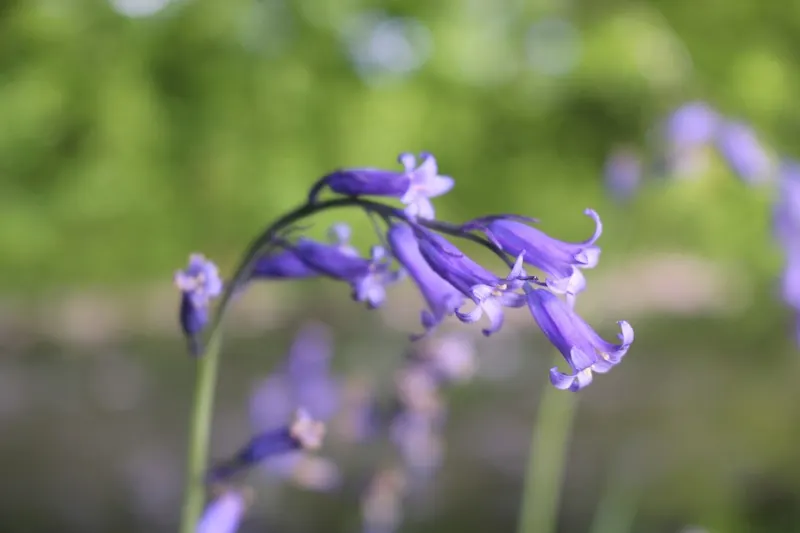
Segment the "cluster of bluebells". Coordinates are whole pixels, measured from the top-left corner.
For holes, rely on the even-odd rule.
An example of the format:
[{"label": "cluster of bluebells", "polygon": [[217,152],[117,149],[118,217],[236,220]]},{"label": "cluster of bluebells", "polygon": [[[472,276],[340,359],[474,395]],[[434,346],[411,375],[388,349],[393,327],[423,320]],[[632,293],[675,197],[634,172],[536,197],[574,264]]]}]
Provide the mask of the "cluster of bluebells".
[{"label": "cluster of bluebells", "polygon": [[703,174],[708,168],[712,154],[718,153],[734,174],[750,186],[774,181],[777,166],[774,159],[753,128],[740,120],[726,117],[711,106],[703,102],[695,101],[683,104],[666,116],[653,131],[655,163],[651,169],[645,164],[641,155],[632,147],[621,147],[612,151],[606,162],[605,179],[610,193],[621,201],[630,198],[641,184],[646,172],[678,178],[694,178]]},{"label": "cluster of bluebells", "polygon": [[[501,330],[507,310],[526,306],[545,336],[563,355],[569,368],[566,372],[553,367],[549,379],[556,388],[577,391],[590,384],[595,372],[604,373],[620,362],[633,340],[633,330],[627,322],[620,322],[619,343],[606,342],[573,310],[577,296],[587,288],[583,271],[597,266],[601,250],[596,244],[603,230],[599,215],[589,208],[585,212],[595,227],[586,241],[564,242],[537,229],[536,220],[522,215],[504,214],[483,216],[458,225],[437,220],[431,199],[450,191],[455,180],[439,174],[435,157],[424,152],[418,159],[409,153],[398,156],[403,169],[395,171],[370,168],[342,169],[324,176],[312,187],[304,204],[265,229],[224,291],[216,266],[202,256],[192,255],[188,269],[175,274],[176,284],[181,291],[180,322],[194,355],[202,355],[202,336],[209,323],[211,300],[221,295],[220,314],[230,301],[230,294],[245,290],[249,284],[267,280],[301,280],[325,277],[348,287],[353,299],[372,310],[383,305],[393,285],[408,278],[424,300],[419,330],[411,335],[414,341],[431,334],[444,320],[452,318],[466,324],[481,322],[483,335],[490,336]],[[300,410],[295,421],[286,421],[253,439],[232,460],[212,469],[212,477],[228,478],[245,466],[277,457],[302,457],[295,452],[315,447],[321,436],[320,420],[329,415],[314,408],[312,398],[294,402]],[[327,240],[321,241],[300,234],[298,223],[316,213],[345,206],[361,209],[374,219],[378,243],[365,255],[350,244],[351,229],[338,223],[331,228]],[[481,244],[496,255],[505,269],[501,274],[468,256],[454,243],[454,238]],[[417,387],[432,376],[415,363],[408,386]],[[400,435],[421,419],[405,415],[396,422],[393,434]],[[296,387],[291,364],[285,370],[284,387]],[[436,426],[434,418],[424,418],[425,424]],[[425,397],[418,391],[408,398]]]},{"label": "cluster of bluebells", "polygon": [[463,336],[448,335],[433,338],[424,343],[413,345],[395,377],[395,390],[390,409],[383,425],[387,428],[399,460],[393,460],[376,472],[362,497],[363,533],[391,533],[397,530],[402,520],[403,501],[410,494],[419,493],[434,474],[441,463],[443,451],[443,428],[447,413],[442,393],[445,386],[465,382],[473,376],[475,368],[474,350],[471,342]]},{"label": "cluster of bluebells", "polygon": [[[655,136],[658,141],[656,149],[659,169],[670,176],[681,178],[697,177],[707,170],[711,151],[720,154],[733,173],[748,185],[768,185],[775,188],[773,211],[774,236],[786,257],[781,280],[781,297],[795,314],[795,335],[800,345],[800,162],[776,157],[773,152],[761,142],[753,128],[741,121],[727,118],[707,103],[696,101],[679,106],[662,121]],[[623,200],[631,198],[641,184],[647,169],[642,157],[632,147],[621,147],[612,151],[606,160],[605,179],[612,197]]]}]

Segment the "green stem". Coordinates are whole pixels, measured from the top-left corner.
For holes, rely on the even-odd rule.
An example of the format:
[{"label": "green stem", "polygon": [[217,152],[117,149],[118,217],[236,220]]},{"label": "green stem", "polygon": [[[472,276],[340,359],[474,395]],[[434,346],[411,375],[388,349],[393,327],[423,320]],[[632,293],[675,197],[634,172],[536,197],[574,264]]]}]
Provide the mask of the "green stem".
[{"label": "green stem", "polygon": [[206,467],[212,419],[216,380],[219,363],[221,340],[221,330],[217,328],[212,335],[203,354],[197,362],[194,399],[189,438],[184,500],[182,510],[180,533],[194,533],[203,508],[205,493],[203,479]]},{"label": "green stem", "polygon": [[547,384],[541,396],[537,419],[533,428],[518,525],[518,533],[551,533],[555,531],[566,458],[574,415],[578,398],[574,393],[557,389]]}]

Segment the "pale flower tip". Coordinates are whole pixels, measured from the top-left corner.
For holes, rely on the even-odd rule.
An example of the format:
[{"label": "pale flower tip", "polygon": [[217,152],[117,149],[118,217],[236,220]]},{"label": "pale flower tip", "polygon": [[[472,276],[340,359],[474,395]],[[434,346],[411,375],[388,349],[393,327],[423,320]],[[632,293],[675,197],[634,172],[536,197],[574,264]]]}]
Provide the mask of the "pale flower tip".
[{"label": "pale flower tip", "polygon": [[325,427],[324,423],[314,420],[305,409],[299,408],[296,413],[295,418],[290,428],[290,433],[292,437],[298,441],[303,449],[310,450],[315,450],[321,447],[323,438],[325,434]]}]

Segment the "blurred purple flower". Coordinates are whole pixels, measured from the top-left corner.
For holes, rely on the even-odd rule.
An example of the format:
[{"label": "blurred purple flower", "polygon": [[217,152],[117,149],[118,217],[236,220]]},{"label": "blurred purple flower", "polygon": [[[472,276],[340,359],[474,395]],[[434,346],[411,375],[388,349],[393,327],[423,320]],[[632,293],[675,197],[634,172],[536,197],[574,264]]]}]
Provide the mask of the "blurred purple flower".
[{"label": "blurred purple flower", "polygon": [[602,233],[602,225],[598,213],[588,208],[584,213],[595,221],[595,231],[588,240],[577,243],[570,243],[558,240],[524,222],[535,222],[532,219],[510,215],[501,215],[481,218],[467,223],[463,228],[482,231],[503,250],[512,255],[523,257],[524,262],[542,270],[547,276],[546,285],[556,293],[566,294],[569,303],[573,305],[575,296],[586,288],[586,281],[580,269],[593,268],[598,264],[601,249],[594,245]]},{"label": "blurred purple flower", "polygon": [[390,533],[398,530],[402,520],[403,512],[402,505],[408,489],[408,478],[402,469],[389,467],[384,467],[375,474],[362,499],[363,533]]},{"label": "blurred purple flower", "polygon": [[[185,270],[177,271],[174,276],[174,282],[176,286],[182,293],[179,315],[180,324],[186,336],[192,339],[202,331],[208,323],[210,301],[222,294],[223,284],[216,265],[201,254],[192,254],[189,259],[189,265]],[[193,351],[199,351],[199,347],[193,342]]]},{"label": "blurred purple flower", "polygon": [[[308,412],[313,419],[326,423],[337,411],[340,404],[340,383],[330,372],[330,361],[333,355],[331,334],[323,324],[311,323],[304,326],[298,333],[281,368],[258,385],[250,398],[250,416],[253,427],[260,431],[274,429],[287,424],[296,409],[301,408]],[[308,488],[327,489],[338,479],[338,469],[326,459],[308,456],[303,450],[266,459],[263,464],[269,472],[284,478],[290,478]]]},{"label": "blurred purple flower", "polygon": [[626,200],[632,197],[640,185],[642,177],[642,164],[640,156],[634,151],[629,149],[622,148],[613,150],[606,162],[604,172],[605,183],[608,190],[615,199],[620,200]]},{"label": "blurred purple flower", "polygon": [[549,291],[542,289],[534,289],[526,288],[529,308],[534,318],[546,337],[564,356],[572,370],[572,374],[565,374],[552,367],[550,373],[551,382],[556,388],[578,391],[592,382],[592,372],[604,373],[620,362],[634,339],[633,328],[625,321],[619,321],[621,332],[619,336],[622,344],[616,345],[604,340],[569,306]]},{"label": "blurred purple flower", "polygon": [[227,480],[244,470],[264,461],[269,458],[288,454],[297,450],[315,450],[320,447],[325,430],[324,423],[313,419],[303,408],[297,410],[295,418],[291,423],[285,426],[263,432],[255,436],[229,460],[214,467],[210,471],[207,478],[209,482],[219,482]]},{"label": "blurred purple flower", "polygon": [[785,161],[779,166],[778,177],[778,191],[773,210],[773,228],[774,234],[779,243],[785,248],[800,247],[800,163],[792,161]]},{"label": "blurred purple flower", "polygon": [[664,135],[667,143],[671,150],[682,151],[695,148],[711,143],[713,140],[720,122],[720,115],[707,104],[699,101],[687,103],[679,107],[670,114],[665,121],[664,128]]},{"label": "blurred purple flower", "polygon": [[196,533],[234,533],[238,530],[247,506],[245,495],[238,491],[231,490],[226,492],[219,496],[209,504],[201,517],[196,529]]},{"label": "blurred purple flower", "polygon": [[419,481],[423,481],[431,477],[442,462],[444,450],[441,434],[442,419],[432,417],[428,414],[409,410],[401,413],[393,420],[391,431],[391,437],[403,460],[403,464],[410,474]]},{"label": "blurred purple flower", "polygon": [[466,313],[456,310],[455,314],[462,322],[473,323],[480,319],[485,313],[490,322],[489,327],[481,331],[488,336],[498,331],[502,326],[504,319],[503,307],[522,307],[525,302],[525,296],[517,292],[524,284],[525,273],[522,268],[523,256],[521,252],[509,274],[504,280],[484,268],[465,255],[442,236],[418,227],[417,230],[419,251],[432,270],[463,294],[469,297],[476,305],[475,309]]},{"label": "blurred purple flower", "polygon": [[426,369],[427,373],[431,375],[438,386],[466,381],[474,376],[477,366],[475,348],[473,340],[464,335],[450,334],[435,337],[412,352],[411,359]]},{"label": "blurred purple flower", "polygon": [[387,237],[394,256],[412,278],[429,307],[421,312],[421,322],[424,329],[424,333],[413,338],[422,337],[431,331],[448,316],[453,314],[464,303],[464,295],[441,277],[432,269],[421,254],[417,239],[412,228],[408,224],[398,223],[391,226],[388,231]]},{"label": "blurred purple flower", "polygon": [[782,293],[784,301],[795,310],[800,311],[800,247],[796,244],[785,251],[787,255],[782,278]]},{"label": "blurred purple flower", "polygon": [[734,173],[747,183],[752,185],[760,183],[770,179],[773,169],[772,161],[752,128],[742,122],[727,121],[719,129],[716,136],[716,142],[718,149]]},{"label": "blurred purple flower", "polygon": [[407,206],[405,211],[408,216],[429,219],[434,218],[435,214],[430,198],[442,195],[449,191],[454,185],[453,179],[447,176],[439,175],[436,161],[433,155],[424,152],[419,155],[421,160],[418,167],[414,154],[403,153],[397,159],[404,166],[404,171],[400,172],[369,168],[339,170],[323,178],[324,183],[336,193],[351,196],[361,196],[366,195],[396,197]]}]

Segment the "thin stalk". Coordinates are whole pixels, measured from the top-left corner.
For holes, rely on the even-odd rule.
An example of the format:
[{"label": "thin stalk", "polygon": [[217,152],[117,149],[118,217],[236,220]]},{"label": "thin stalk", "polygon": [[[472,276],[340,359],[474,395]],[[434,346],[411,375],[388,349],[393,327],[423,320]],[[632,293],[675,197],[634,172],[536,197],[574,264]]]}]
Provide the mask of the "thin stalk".
[{"label": "thin stalk", "polygon": [[221,330],[217,328],[211,336],[204,353],[198,361],[196,373],[194,399],[189,435],[184,501],[183,501],[180,533],[193,533],[202,511],[205,497],[205,486],[203,482],[207,461],[214,400],[221,344]]},{"label": "thin stalk", "polygon": [[538,415],[533,427],[518,524],[518,533],[553,533],[557,526],[557,516],[573,419],[576,411],[578,397],[573,393],[556,389],[548,384],[541,395]]}]

